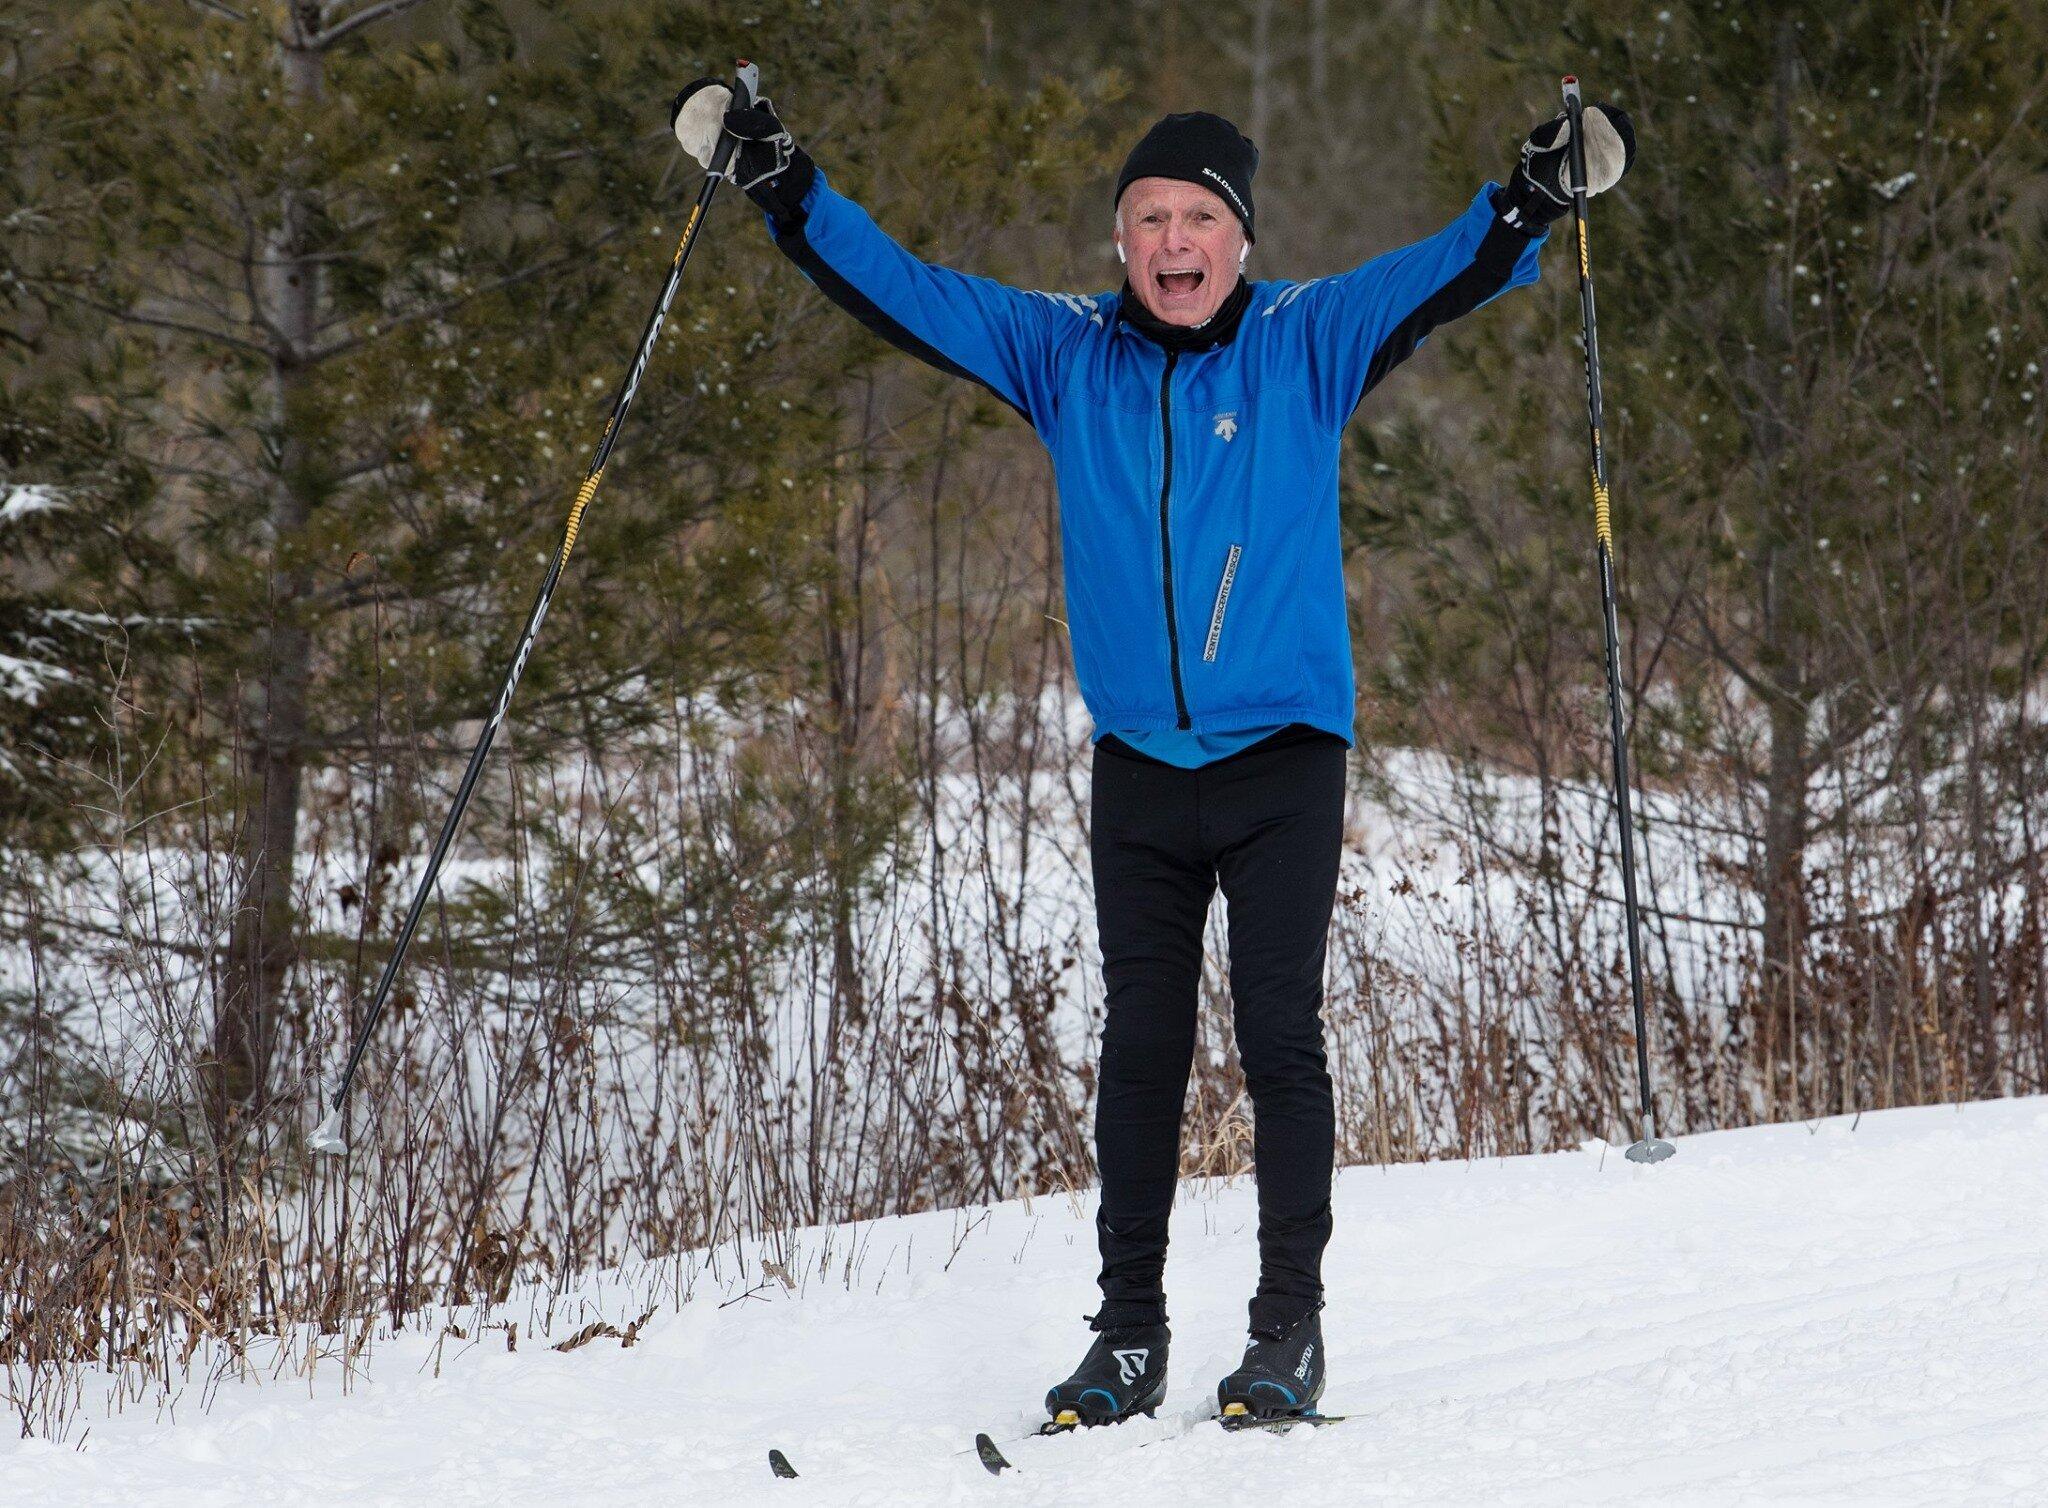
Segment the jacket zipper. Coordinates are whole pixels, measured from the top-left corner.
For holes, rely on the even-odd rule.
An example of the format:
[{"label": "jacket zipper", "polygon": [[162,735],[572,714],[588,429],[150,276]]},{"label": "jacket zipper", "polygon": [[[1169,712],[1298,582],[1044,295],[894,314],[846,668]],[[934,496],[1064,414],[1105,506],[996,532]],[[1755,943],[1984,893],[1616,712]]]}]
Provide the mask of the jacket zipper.
[{"label": "jacket zipper", "polygon": [[1185,731],[1191,728],[1191,720],[1184,693],[1174,599],[1172,553],[1170,534],[1170,496],[1173,467],[1173,446],[1170,410],[1170,383],[1179,352],[1168,351],[1160,388],[1160,412],[1163,442],[1163,472],[1159,503],[1159,512],[1162,549],[1162,583],[1171,675],[1178,729]]}]

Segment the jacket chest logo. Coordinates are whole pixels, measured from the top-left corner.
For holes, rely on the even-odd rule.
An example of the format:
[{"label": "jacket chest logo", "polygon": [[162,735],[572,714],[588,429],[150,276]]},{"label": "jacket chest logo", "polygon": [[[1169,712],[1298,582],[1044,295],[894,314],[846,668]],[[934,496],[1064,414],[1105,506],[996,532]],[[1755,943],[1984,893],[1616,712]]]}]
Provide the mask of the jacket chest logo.
[{"label": "jacket chest logo", "polygon": [[1239,427],[1235,410],[1216,414],[1212,433],[1227,443],[1233,439]]}]

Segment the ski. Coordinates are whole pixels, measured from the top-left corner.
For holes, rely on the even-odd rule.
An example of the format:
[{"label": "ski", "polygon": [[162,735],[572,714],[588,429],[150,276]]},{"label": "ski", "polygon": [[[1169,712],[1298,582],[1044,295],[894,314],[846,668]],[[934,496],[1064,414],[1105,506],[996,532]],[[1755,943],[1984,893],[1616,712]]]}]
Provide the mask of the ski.
[{"label": "ski", "polygon": [[768,1452],[768,1461],[771,1471],[775,1477],[785,1479],[796,1479],[799,1475],[787,1457],[780,1449],[770,1448]]},{"label": "ski", "polygon": [[981,1462],[992,1476],[1014,1468],[990,1436],[984,1432],[976,1434],[974,1442],[975,1451]]},{"label": "ski", "polygon": [[[985,1432],[975,1435],[974,1450],[985,1468],[993,1475],[1017,1469],[990,1434]],[[1218,1417],[1211,1412],[1170,1418],[1165,1423],[1165,1433],[1139,1442],[1136,1449],[1185,1435],[1199,1425]],[[1020,1441],[1077,1433],[1082,1427],[1077,1419],[1064,1416],[1041,1423],[1026,1434],[1014,1439]],[[1120,1424],[1134,1422],[1142,1416],[1134,1415],[1129,1419],[1115,1422]],[[1141,1417],[1156,1421],[1155,1416],[1148,1412]],[[1105,1424],[1094,1428],[1110,1428]]]},{"label": "ski", "polygon": [[[1157,1438],[1140,1442],[1139,1449],[1184,1436],[1203,1423],[1214,1422],[1230,1433],[1258,1431],[1267,1433],[1284,1434],[1301,1425],[1317,1428],[1344,1422],[1348,1416],[1311,1413],[1260,1417],[1242,1413],[1206,1414],[1180,1421],[1168,1433]],[[974,1449],[983,1466],[994,1476],[1017,1469],[989,1434],[985,1432],[975,1435]],[[1079,1426],[1048,1421],[1022,1438],[1029,1439],[1073,1433]]]}]

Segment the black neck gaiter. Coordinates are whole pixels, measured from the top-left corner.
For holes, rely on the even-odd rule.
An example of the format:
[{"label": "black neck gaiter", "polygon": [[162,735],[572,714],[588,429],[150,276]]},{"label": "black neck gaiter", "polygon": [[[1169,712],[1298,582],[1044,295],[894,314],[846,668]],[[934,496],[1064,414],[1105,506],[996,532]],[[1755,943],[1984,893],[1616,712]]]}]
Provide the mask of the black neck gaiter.
[{"label": "black neck gaiter", "polygon": [[1241,274],[1235,287],[1210,319],[1197,326],[1172,325],[1159,320],[1146,310],[1127,280],[1120,293],[1119,317],[1165,350],[1182,353],[1212,349],[1232,340],[1250,297],[1250,285]]}]

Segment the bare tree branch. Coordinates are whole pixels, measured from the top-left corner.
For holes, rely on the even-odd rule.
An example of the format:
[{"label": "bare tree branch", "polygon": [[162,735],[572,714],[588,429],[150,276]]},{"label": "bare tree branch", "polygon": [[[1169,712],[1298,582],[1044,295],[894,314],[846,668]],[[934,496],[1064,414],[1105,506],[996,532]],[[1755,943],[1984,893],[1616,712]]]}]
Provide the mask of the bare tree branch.
[{"label": "bare tree branch", "polygon": [[103,314],[121,323],[179,333],[268,360],[276,359],[280,352],[255,341],[213,328],[180,320],[146,314],[138,310],[108,303],[80,293],[58,280],[39,278],[23,278],[22,283],[44,289],[53,295]]},{"label": "bare tree branch", "polygon": [[377,0],[363,9],[307,38],[306,45],[312,51],[326,51],[353,33],[379,21],[401,15],[419,6],[425,0]]},{"label": "bare tree branch", "polygon": [[346,353],[412,324],[443,317],[478,299],[523,283],[579,260],[616,237],[616,231],[609,231],[575,251],[537,263],[486,283],[450,299],[423,306],[377,320],[375,334],[352,335],[317,347],[305,354],[306,364],[312,365]]}]

